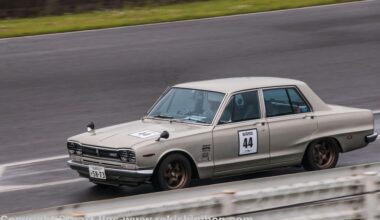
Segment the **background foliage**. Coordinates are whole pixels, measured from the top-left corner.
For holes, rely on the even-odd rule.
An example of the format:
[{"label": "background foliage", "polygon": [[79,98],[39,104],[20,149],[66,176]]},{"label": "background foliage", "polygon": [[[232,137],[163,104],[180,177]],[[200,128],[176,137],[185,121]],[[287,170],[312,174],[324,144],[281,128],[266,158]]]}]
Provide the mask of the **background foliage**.
[{"label": "background foliage", "polygon": [[181,2],[189,2],[195,0],[0,0],[0,18],[31,17],[42,16],[55,15],[59,15],[67,13],[80,12],[95,10],[106,9],[111,9],[120,8],[127,5],[139,6],[149,4],[165,4]]}]

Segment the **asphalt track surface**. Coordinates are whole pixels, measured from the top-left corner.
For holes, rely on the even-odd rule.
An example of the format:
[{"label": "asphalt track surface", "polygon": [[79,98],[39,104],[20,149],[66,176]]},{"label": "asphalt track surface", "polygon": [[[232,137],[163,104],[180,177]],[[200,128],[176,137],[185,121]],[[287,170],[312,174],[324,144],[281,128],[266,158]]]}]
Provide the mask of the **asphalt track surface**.
[{"label": "asphalt track surface", "polygon": [[[74,33],[0,40],[0,164],[8,164],[0,167],[0,214],[66,204],[140,194],[149,198],[153,190],[149,185],[121,189],[111,188],[101,189],[78,177],[65,166],[65,158],[57,156],[66,155],[65,142],[67,137],[83,131],[88,121],[95,121],[97,128],[142,117],[153,102],[166,87],[177,83],[205,79],[241,76],[272,76],[296,78],[307,82],[326,102],[372,109],[380,109],[380,1],[365,2],[219,18]],[[338,166],[343,166],[380,161],[380,143],[378,141],[368,147],[342,155]],[[302,172],[302,168],[290,168],[265,173],[215,180],[196,181],[194,186],[228,182],[260,177]],[[46,158],[41,161],[21,162],[37,158]],[[377,128],[380,128],[380,119],[377,115]]]}]

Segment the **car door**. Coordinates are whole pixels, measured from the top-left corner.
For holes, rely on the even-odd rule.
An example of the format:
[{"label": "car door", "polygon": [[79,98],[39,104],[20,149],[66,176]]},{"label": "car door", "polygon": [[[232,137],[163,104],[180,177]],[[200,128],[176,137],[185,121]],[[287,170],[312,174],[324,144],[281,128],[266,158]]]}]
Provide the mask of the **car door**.
[{"label": "car door", "polygon": [[307,101],[296,87],[287,87],[283,88],[272,88],[264,89],[263,92],[267,122],[269,127],[270,139],[270,156],[271,164],[276,163],[285,163],[295,161],[302,159],[303,154],[310,137],[317,129],[317,122],[310,106]]},{"label": "car door", "polygon": [[215,175],[222,175],[234,173],[239,173],[257,168],[257,166],[269,164],[269,138],[268,127],[261,113],[259,90],[254,91],[246,91],[233,95],[230,99],[213,130],[214,159],[215,171]]}]

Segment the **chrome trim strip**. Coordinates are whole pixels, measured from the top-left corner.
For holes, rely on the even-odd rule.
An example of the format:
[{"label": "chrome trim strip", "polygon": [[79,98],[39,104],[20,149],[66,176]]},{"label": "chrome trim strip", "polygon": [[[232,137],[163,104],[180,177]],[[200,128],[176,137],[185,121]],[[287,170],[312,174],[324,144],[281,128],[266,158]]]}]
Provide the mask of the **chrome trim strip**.
[{"label": "chrome trim strip", "polygon": [[[148,175],[152,175],[154,170],[135,170],[119,169],[109,168],[105,167],[105,170],[108,171],[112,171],[128,175],[129,174],[133,174]],[[70,166],[76,166],[84,168],[88,168],[89,166],[90,165],[86,165],[69,160],[67,163]]]},{"label": "chrome trim strip", "polygon": [[135,151],[131,148],[115,148],[107,147],[92,145],[85,144],[78,141],[72,140],[68,140],[67,142],[77,143],[78,144],[82,146],[92,148],[104,150],[110,150],[117,151],[124,150],[128,150]]},{"label": "chrome trim strip", "polygon": [[119,159],[115,159],[107,157],[104,157],[94,156],[86,154],[82,154],[81,158],[83,159],[96,160],[101,161],[99,162],[104,162],[104,161],[108,162],[121,164],[123,162]]}]

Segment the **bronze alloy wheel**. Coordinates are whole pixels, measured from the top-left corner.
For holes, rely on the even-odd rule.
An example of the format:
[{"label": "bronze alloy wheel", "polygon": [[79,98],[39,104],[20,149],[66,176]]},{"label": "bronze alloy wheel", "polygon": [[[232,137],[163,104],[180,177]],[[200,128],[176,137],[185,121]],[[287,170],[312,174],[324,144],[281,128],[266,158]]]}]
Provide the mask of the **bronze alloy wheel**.
[{"label": "bronze alloy wheel", "polygon": [[303,165],[306,170],[319,170],[332,168],[336,166],[339,156],[339,147],[336,141],[332,139],[320,139],[322,140],[318,140],[311,143],[305,153],[303,161]]},{"label": "bronze alloy wheel", "polygon": [[325,140],[322,140],[318,142],[313,146],[313,151],[314,161],[318,167],[319,166],[322,169],[326,169],[330,167],[334,161],[337,153],[331,143]]},{"label": "bronze alloy wheel", "polygon": [[184,166],[181,162],[181,161],[176,160],[169,162],[166,168],[164,178],[165,176],[166,184],[172,189],[181,188],[181,187],[188,177],[188,174]]},{"label": "bronze alloy wheel", "polygon": [[183,188],[187,187],[190,183],[191,177],[191,167],[190,163],[186,157],[181,154],[174,153],[164,158],[154,175],[152,181],[154,187],[159,190],[170,190]]}]

